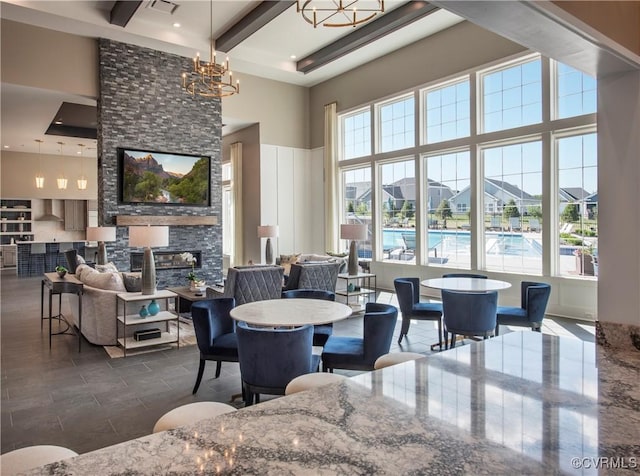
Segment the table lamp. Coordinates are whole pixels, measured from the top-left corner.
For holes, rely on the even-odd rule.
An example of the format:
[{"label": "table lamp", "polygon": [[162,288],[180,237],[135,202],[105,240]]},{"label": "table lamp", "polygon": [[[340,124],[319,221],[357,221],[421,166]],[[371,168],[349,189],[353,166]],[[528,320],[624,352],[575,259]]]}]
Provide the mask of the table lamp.
[{"label": "table lamp", "polygon": [[341,224],[340,229],[340,239],[351,240],[348,264],[348,275],[358,275],[358,259],[356,245],[356,241],[363,241],[367,240],[368,226],[363,224]]},{"label": "table lamp", "polygon": [[154,257],[151,248],[168,246],[169,242],[169,226],[129,226],[129,245],[132,247],[143,247],[144,251],[142,267],[142,285],[141,294],[146,295],[156,294],[156,273]]},{"label": "table lamp", "polygon": [[107,258],[105,242],[112,242],[116,241],[116,227],[88,227],[86,230],[86,241],[97,241],[98,245],[97,264],[102,265],[107,264]]},{"label": "table lamp", "polygon": [[265,252],[265,258],[266,264],[273,264],[273,253],[271,241],[272,237],[278,237],[278,225],[265,225],[263,226],[258,226],[258,238],[267,238]]}]

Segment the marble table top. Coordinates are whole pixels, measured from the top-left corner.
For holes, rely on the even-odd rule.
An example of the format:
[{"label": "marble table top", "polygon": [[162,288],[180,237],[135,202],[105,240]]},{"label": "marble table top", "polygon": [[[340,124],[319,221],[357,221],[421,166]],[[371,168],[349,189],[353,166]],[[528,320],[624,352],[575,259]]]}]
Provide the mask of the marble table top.
[{"label": "marble table top", "polygon": [[348,317],[352,314],[352,309],[348,306],[336,302],[324,300],[300,298],[288,298],[257,301],[240,305],[232,309],[230,314],[233,319],[246,322],[253,325],[278,327],[283,326],[321,325],[339,321]]},{"label": "marble table top", "polygon": [[579,340],[523,331],[508,334],[376,371],[364,373],[343,382],[273,400],[189,426],[132,440],[33,470],[28,474],[84,475],[235,474],[325,474],[364,475],[381,474],[597,474],[596,464],[640,469],[640,352],[616,353]]},{"label": "marble table top", "polygon": [[492,291],[497,291],[510,288],[511,284],[507,282],[499,280],[479,278],[449,277],[451,278],[434,278],[421,281],[421,285],[427,287],[436,289],[474,293],[482,293]]}]

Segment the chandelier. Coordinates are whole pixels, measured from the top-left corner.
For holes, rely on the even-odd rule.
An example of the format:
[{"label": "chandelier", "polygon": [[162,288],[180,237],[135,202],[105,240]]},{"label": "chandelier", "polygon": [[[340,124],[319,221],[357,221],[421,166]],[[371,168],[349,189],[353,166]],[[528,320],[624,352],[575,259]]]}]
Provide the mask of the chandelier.
[{"label": "chandelier", "polygon": [[303,18],[315,28],[319,25],[327,27],[355,27],[372,19],[379,13],[384,13],[384,0],[353,0],[345,2],[341,0],[325,1],[327,0],[306,0],[302,2],[299,0],[296,2],[297,12],[302,14]]},{"label": "chandelier", "polygon": [[226,97],[240,92],[239,81],[234,84],[232,74],[229,68],[229,59],[222,63],[216,63],[216,59],[213,35],[213,0],[210,3],[210,38],[211,38],[209,62],[201,62],[199,52],[193,60],[193,68],[191,72],[182,72],[182,87],[190,94],[194,96],[197,95],[204,97]]}]

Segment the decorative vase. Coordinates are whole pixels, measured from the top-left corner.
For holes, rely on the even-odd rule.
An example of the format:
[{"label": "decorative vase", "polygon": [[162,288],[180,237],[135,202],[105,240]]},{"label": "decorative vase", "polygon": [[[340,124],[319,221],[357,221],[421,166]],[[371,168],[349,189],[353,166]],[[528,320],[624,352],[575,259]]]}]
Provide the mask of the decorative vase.
[{"label": "decorative vase", "polygon": [[153,316],[157,315],[160,310],[160,306],[159,305],[154,298],[151,302],[148,306],[148,311],[151,316]]},{"label": "decorative vase", "polygon": [[145,305],[142,305],[142,306],[139,312],[140,317],[144,318],[148,316],[149,314],[149,313]]},{"label": "decorative vase", "polygon": [[205,286],[205,281],[191,281],[190,284],[190,291],[195,292],[199,291],[199,290]]},{"label": "decorative vase", "polygon": [[57,273],[60,278],[64,278],[67,272],[68,271],[57,271]]}]

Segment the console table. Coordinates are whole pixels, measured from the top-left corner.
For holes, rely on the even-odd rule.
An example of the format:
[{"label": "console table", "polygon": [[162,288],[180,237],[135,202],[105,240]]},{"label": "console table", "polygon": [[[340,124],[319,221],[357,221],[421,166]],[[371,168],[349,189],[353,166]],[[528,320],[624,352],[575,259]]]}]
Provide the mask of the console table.
[{"label": "console table", "polygon": [[[41,283],[41,331],[44,319],[44,288],[47,287],[49,296],[48,301],[49,311],[48,315],[49,325],[49,346],[51,349],[52,341],[52,335],[71,334],[75,334],[72,323],[69,322],[62,313],[61,304],[62,294],[67,293],[76,294],[78,297],[78,329],[77,333],[78,339],[78,351],[81,352],[81,346],[82,336],[81,332],[82,326],[82,305],[83,283],[74,276],[67,274],[64,278],[60,278],[57,273],[45,273]],[[65,323],[67,327],[61,331],[56,332],[52,332],[52,322],[53,318]],[[59,296],[59,300],[58,315],[52,316],[52,296],[56,294]]]}]

